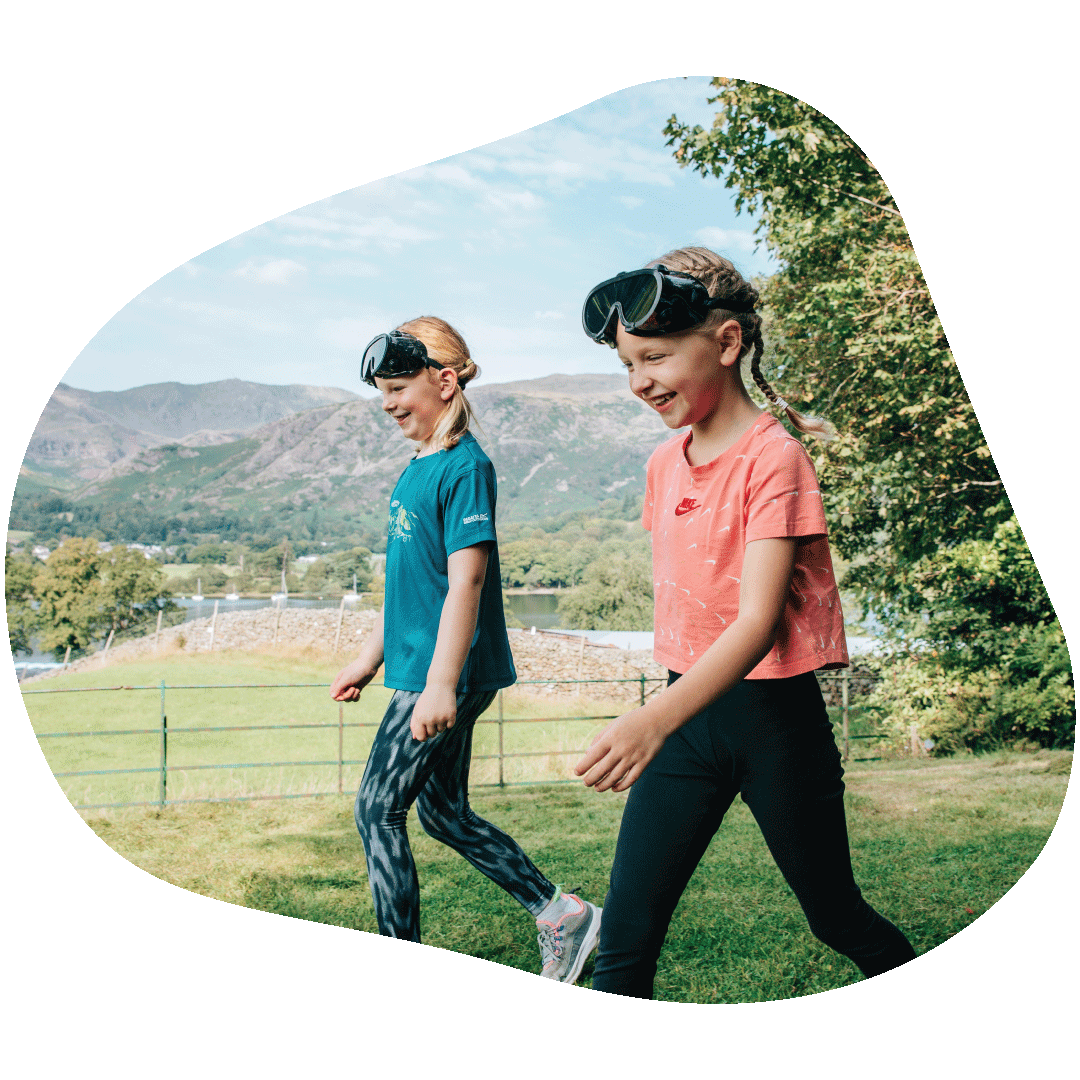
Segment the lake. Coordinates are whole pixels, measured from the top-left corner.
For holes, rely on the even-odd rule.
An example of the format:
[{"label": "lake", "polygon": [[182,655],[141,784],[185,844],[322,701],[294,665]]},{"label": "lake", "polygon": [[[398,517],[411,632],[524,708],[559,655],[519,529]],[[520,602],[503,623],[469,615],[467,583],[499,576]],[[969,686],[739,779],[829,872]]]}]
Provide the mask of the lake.
[{"label": "lake", "polygon": [[507,605],[525,627],[535,626],[541,629],[561,628],[558,610],[558,595],[553,593],[512,593],[507,596]]}]

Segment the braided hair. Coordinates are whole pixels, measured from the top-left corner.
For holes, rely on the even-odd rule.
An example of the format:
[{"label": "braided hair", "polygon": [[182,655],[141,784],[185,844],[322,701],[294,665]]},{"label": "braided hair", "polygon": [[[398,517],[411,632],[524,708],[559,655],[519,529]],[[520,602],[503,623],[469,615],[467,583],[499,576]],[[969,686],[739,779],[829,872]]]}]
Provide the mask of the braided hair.
[{"label": "braided hair", "polygon": [[[835,427],[826,419],[802,414],[780,397],[760,372],[760,363],[764,350],[764,341],[761,333],[762,319],[755,311],[736,312],[719,308],[713,310],[694,330],[707,330],[717,327],[730,320],[737,322],[742,331],[743,349],[740,360],[744,360],[751,353],[748,372],[771,405],[784,411],[797,431],[827,441],[835,437]],[[670,270],[688,274],[705,285],[711,297],[739,301],[739,306],[756,305],[759,298],[759,291],[744,278],[729,260],[704,247],[692,246],[675,250],[651,261],[649,267],[661,265]]]},{"label": "braided hair", "polygon": [[480,369],[471,358],[469,350],[462,336],[446,320],[433,316],[422,316],[406,322],[395,329],[409,334],[423,342],[429,356],[457,373],[457,385],[445,411],[436,424],[432,438],[435,445],[442,449],[449,449],[456,445],[475,419],[471,406],[463,392],[465,386],[480,374]]}]

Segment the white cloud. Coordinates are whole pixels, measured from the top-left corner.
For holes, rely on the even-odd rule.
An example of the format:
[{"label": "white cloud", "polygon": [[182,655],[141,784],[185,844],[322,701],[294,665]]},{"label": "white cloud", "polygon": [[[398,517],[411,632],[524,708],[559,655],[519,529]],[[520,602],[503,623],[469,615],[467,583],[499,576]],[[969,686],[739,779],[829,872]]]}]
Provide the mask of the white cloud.
[{"label": "white cloud", "polygon": [[195,300],[185,300],[167,296],[153,301],[168,312],[180,313],[186,322],[193,326],[213,328],[217,333],[226,328],[248,332],[254,335],[293,336],[297,329],[293,319],[277,307],[271,308],[238,307]]},{"label": "white cloud", "polygon": [[353,259],[337,259],[326,263],[319,270],[319,274],[355,277],[378,277],[381,271],[374,264]]},{"label": "white cloud", "polygon": [[563,313],[555,310],[550,310],[546,311],[534,311],[534,318],[541,320],[561,320],[565,317]]},{"label": "white cloud", "polygon": [[694,239],[722,253],[733,250],[750,253],[754,250],[757,240],[752,232],[741,230],[728,230],[713,226],[707,226],[697,230],[694,234]]},{"label": "white cloud", "polygon": [[323,203],[286,215],[271,223],[274,230],[282,232],[281,240],[289,244],[342,251],[367,251],[373,248],[395,252],[406,243],[418,243],[437,239],[437,234],[410,224],[403,224],[387,215],[370,216]]},{"label": "white cloud", "polygon": [[643,204],[644,200],[634,196],[616,196],[614,200],[621,204],[628,209],[633,209]]},{"label": "white cloud", "polygon": [[489,292],[487,285],[480,281],[468,281],[455,276],[451,275],[439,283],[439,291],[447,296],[476,299],[487,296]]},{"label": "white cloud", "polygon": [[235,276],[265,284],[286,285],[292,279],[307,272],[303,265],[291,259],[278,259],[258,264],[251,260],[232,272]]},{"label": "white cloud", "polygon": [[391,321],[380,313],[373,312],[360,317],[330,318],[319,319],[317,323],[317,333],[319,338],[330,345],[350,353],[357,353],[378,333],[390,328],[387,324]]}]

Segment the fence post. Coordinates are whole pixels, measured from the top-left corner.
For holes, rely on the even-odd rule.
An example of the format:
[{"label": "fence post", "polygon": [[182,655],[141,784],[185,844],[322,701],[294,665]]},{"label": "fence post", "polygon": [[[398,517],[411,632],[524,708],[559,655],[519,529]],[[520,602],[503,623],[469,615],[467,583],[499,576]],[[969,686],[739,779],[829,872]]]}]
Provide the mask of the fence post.
[{"label": "fence post", "polygon": [[849,760],[849,670],[846,668],[841,670],[842,710],[842,725],[843,761]]},{"label": "fence post", "polygon": [[339,703],[338,745],[338,793],[343,794],[343,703]]},{"label": "fence post", "polygon": [[163,609],[159,608],[156,628],[154,640],[154,649],[157,653],[159,646],[159,639],[163,613]]},{"label": "fence post", "polygon": [[219,600],[215,599],[212,620],[210,630],[210,651],[214,650],[216,631],[216,621],[218,613]]},{"label": "fence post", "polygon": [[640,704],[643,708],[645,704],[645,687],[646,679],[643,671],[640,677]]},{"label": "fence post", "polygon": [[115,631],[115,626],[110,631],[110,632],[103,651],[102,656],[103,659],[107,657],[107,654],[112,643]]},{"label": "fence post", "polygon": [[337,655],[342,628],[345,605],[345,596],[343,593],[339,607],[339,616],[337,624],[337,629],[333,648],[332,655]]},{"label": "fence post", "polygon": [[504,756],[503,727],[504,714],[503,699],[503,691],[501,688],[498,692],[498,764],[498,783],[500,787],[504,787]]},{"label": "fence post", "polygon": [[165,807],[167,800],[167,719],[165,705],[165,695],[166,685],[163,679],[160,684],[160,770],[159,793],[159,805]]},{"label": "fence post", "polygon": [[70,656],[71,650],[70,643],[66,649],[64,661],[63,665],[63,669],[67,668]]}]

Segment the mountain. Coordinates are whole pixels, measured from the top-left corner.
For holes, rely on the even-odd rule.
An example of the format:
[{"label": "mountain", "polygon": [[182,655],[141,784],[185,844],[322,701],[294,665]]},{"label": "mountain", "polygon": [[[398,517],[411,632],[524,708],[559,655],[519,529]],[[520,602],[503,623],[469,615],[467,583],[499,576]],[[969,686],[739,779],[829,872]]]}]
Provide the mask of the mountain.
[{"label": "mountain", "polygon": [[[77,400],[68,387],[58,387],[54,400],[80,419],[83,442],[68,444],[67,475],[79,477],[79,486],[49,512],[73,523],[90,520],[117,539],[136,539],[141,524],[160,538],[181,526],[193,534],[228,529],[314,538],[383,532],[389,493],[412,454],[412,446],[384,416],[377,399],[362,399],[338,390],[267,387],[233,381],[173,390],[176,383],[124,392],[123,401]],[[630,393],[625,378],[617,375],[553,375],[538,379],[468,388],[477,421],[474,433],[494,461],[499,481],[499,515],[503,521],[528,521],[569,510],[592,508],[605,499],[643,491],[645,460],[669,432],[660,419]],[[280,416],[258,426],[241,428],[258,411],[291,404],[270,393],[286,389],[344,398]],[[49,486],[39,464],[38,475],[23,478],[23,508]],[[239,385],[247,398],[230,410],[227,395]],[[30,448],[47,444],[40,424]],[[58,428],[56,415],[49,415],[50,439]],[[166,442],[165,431],[184,435]]]},{"label": "mountain", "polygon": [[39,472],[65,489],[103,475],[113,463],[130,458],[143,449],[172,442],[194,445],[211,445],[234,441],[245,433],[292,414],[327,404],[355,400],[357,396],[343,389],[300,385],[274,386],[233,379],[208,384],[188,385],[175,382],[154,384],[122,391],[93,392],[59,384],[45,407],[26,452],[23,465],[32,472]]}]

